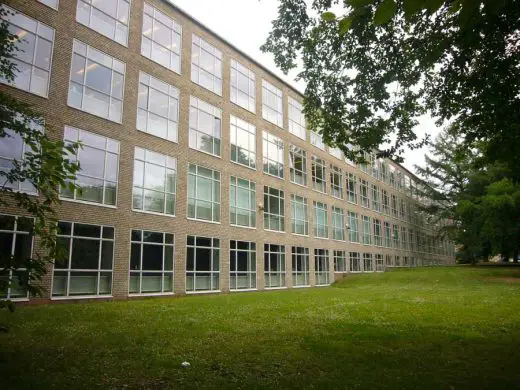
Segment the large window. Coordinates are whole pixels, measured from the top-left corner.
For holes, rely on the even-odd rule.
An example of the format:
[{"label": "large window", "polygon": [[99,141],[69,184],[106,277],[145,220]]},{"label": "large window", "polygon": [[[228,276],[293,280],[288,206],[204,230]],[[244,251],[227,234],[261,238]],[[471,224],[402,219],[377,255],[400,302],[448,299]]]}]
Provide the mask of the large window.
[{"label": "large window", "polygon": [[231,176],[230,179],[230,224],[239,226],[252,227],[256,227],[256,186],[254,182],[244,179]]},{"label": "large window", "polygon": [[393,230],[392,234],[393,242],[393,248],[394,248],[398,249],[400,245],[400,241],[399,237],[400,233],[399,231],[399,227],[397,224],[393,224]]},{"label": "large window", "polygon": [[211,105],[195,97],[191,96],[190,101],[189,137],[189,146],[194,149],[217,156],[221,156],[221,121],[222,111],[218,108]]},{"label": "large window", "polygon": [[264,229],[278,231],[285,231],[284,222],[284,209],[285,205],[284,198],[284,191],[273,188],[272,187],[264,186]]},{"label": "large window", "polygon": [[335,157],[340,160],[344,160],[343,159],[342,151],[339,148],[335,147],[329,147],[329,154]]},{"label": "large window", "polygon": [[371,187],[372,191],[372,204],[373,210],[375,210],[377,212],[381,212],[380,192],[380,188],[375,185],[373,183]]},{"label": "large window", "polygon": [[145,3],[144,9],[142,33],[141,54],[146,57],[175,72],[180,74],[181,70],[181,39],[182,29],[180,25],[160,11]]},{"label": "large window", "polygon": [[350,211],[348,213],[349,234],[349,238],[350,242],[360,243],[359,242],[359,233],[358,218],[358,214],[354,212]]},{"label": "large window", "polygon": [[59,221],[58,226],[58,240],[65,249],[67,254],[64,259],[56,260],[54,265],[52,295],[54,297],[71,296],[112,295],[112,278],[114,251],[114,227],[104,226]]},{"label": "large window", "polygon": [[127,47],[128,39],[128,28],[130,8],[130,0],[113,0],[109,1],[87,0],[78,0],[77,7],[77,13],[76,18],[78,22]]},{"label": "large window", "polygon": [[388,192],[384,189],[382,189],[382,213],[386,215],[389,215],[389,199]]},{"label": "large window", "polygon": [[187,235],[186,274],[186,292],[211,291],[217,291],[220,289],[219,284],[220,266],[219,262],[220,256],[220,240],[216,238],[193,236]]},{"label": "large window", "polygon": [[344,209],[336,207],[332,206],[332,237],[334,240],[338,240],[345,241],[345,226]]},{"label": "large window", "polygon": [[363,244],[366,245],[370,245],[372,244],[371,235],[371,218],[368,216],[364,216],[362,217],[363,221]]},{"label": "large window", "polygon": [[176,195],[177,162],[175,158],[140,148],[136,147],[134,159],[133,196],[133,210],[152,212],[171,215],[175,215]]},{"label": "large window", "polygon": [[399,203],[399,216],[402,220],[406,220],[406,203],[404,199],[402,198],[400,198]]},{"label": "large window", "polygon": [[129,294],[150,294],[173,293],[174,251],[174,235],[169,233],[158,232],[139,230],[132,230],[131,235],[130,276],[129,289]]},{"label": "large window", "polygon": [[138,106],[137,115],[137,129],[158,137],[174,142],[178,141],[179,94],[178,89],[158,79],[140,71],[139,78]]},{"label": "large window", "polygon": [[231,71],[230,94],[230,101],[254,113],[256,112],[256,97],[255,74],[247,68],[235,60],[231,60]]},{"label": "large window", "polygon": [[407,242],[408,235],[406,227],[404,227],[402,226],[400,230],[401,244],[401,249],[406,250],[408,250],[408,240]]},{"label": "large window", "polygon": [[357,252],[350,252],[349,255],[349,259],[350,271],[353,272],[361,272],[361,267],[360,254]]},{"label": "large window", "polygon": [[322,138],[321,134],[318,133],[311,130],[310,135],[310,140],[311,144],[322,150],[325,150],[325,145]]},{"label": "large window", "polygon": [[40,2],[56,10],[58,10],[59,0],[37,0]]},{"label": "large window", "polygon": [[343,273],[348,272],[347,256],[346,258],[346,256],[347,252],[342,250],[334,250],[333,254],[334,264],[334,271],[338,273]]},{"label": "large window", "polygon": [[386,256],[385,254],[385,267],[392,267],[393,263],[392,265],[392,256],[387,254]]},{"label": "large window", "polygon": [[342,172],[340,168],[332,165],[330,167],[331,196],[341,199],[343,198],[343,183]]},{"label": "large window", "polygon": [[118,180],[118,173],[120,146],[118,141],[82,130],[66,126],[64,132],[64,140],[66,144],[80,142],[82,147],[78,149],[77,155],[71,158],[80,162],[80,170],[76,175],[75,184],[82,189],[71,191],[68,187],[62,187],[60,193],[61,198],[66,198],[108,205],[116,205],[116,199]]},{"label": "large window", "polygon": [[370,155],[370,162],[372,177],[376,178],[374,179],[379,179],[379,170],[380,172],[379,165],[379,161],[376,155],[372,153]]},{"label": "large window", "polygon": [[395,194],[392,194],[391,197],[391,204],[392,216],[396,218],[398,217],[398,203],[397,198]]},{"label": "large window", "polygon": [[307,156],[306,151],[301,148],[297,147],[293,145],[290,145],[289,159],[290,165],[290,178],[291,182],[304,186],[307,186]]},{"label": "large window", "polygon": [[350,173],[348,173],[347,182],[346,180],[347,186],[347,200],[352,203],[357,204],[357,178],[354,174]]},{"label": "large window", "polygon": [[382,225],[380,220],[375,218],[373,219],[374,239],[374,245],[379,247],[383,246],[383,242]]},{"label": "large window", "polygon": [[85,111],[94,115],[120,123],[122,120],[124,83],[126,64],[100,51],[77,40],[74,40],[68,100],[69,106]]},{"label": "large window", "polygon": [[369,187],[368,183],[365,179],[360,179],[360,192],[361,206],[366,208],[370,208]]},{"label": "large window", "polygon": [[[1,291],[6,293],[0,298],[10,299],[23,298],[28,298],[28,292],[26,288],[20,284],[20,278],[27,281],[28,275],[27,270],[18,266],[26,263],[26,260],[32,257],[33,241],[33,237],[31,233],[33,229],[33,218],[19,217],[0,214],[0,248],[1,256],[5,258],[9,257],[16,269],[12,270],[0,277],[0,283]],[[8,261],[3,261],[4,265]]]},{"label": "large window", "polygon": [[303,108],[301,104],[293,98],[289,97],[288,99],[289,111],[289,132],[302,139],[306,140],[306,126],[305,117],[303,113]]},{"label": "large window", "polygon": [[286,283],[285,278],[286,273],[285,260],[285,245],[268,244],[264,244],[264,278],[265,288],[276,288],[285,287]]},{"label": "large window", "polygon": [[297,234],[308,235],[308,208],[307,199],[293,194],[291,196],[291,225],[292,233]]},{"label": "large window", "polygon": [[222,52],[215,47],[193,33],[192,38],[192,50],[191,73],[191,80],[196,83],[220,96],[222,95]]},{"label": "large window", "polygon": [[192,218],[207,221],[220,222],[220,172],[193,164],[189,164],[188,179],[188,218]]},{"label": "large window", "polygon": [[263,133],[263,169],[265,173],[281,178],[285,177],[284,176],[284,149],[283,140],[265,131]]},{"label": "large window", "polygon": [[292,249],[292,278],[293,286],[308,286],[310,282],[309,281],[309,248],[293,246]]},{"label": "large window", "polygon": [[385,267],[385,266],[382,254],[376,254],[375,257],[375,270],[376,272],[380,272],[384,271]]},{"label": "large window", "polygon": [[262,81],[262,115],[264,119],[280,127],[283,127],[283,112],[282,91],[263,79]]},{"label": "large window", "polygon": [[385,183],[387,183],[388,175],[388,168],[387,164],[384,159],[381,159],[380,162],[380,180],[384,182]]},{"label": "large window", "polygon": [[384,223],[383,221],[384,231],[384,240],[385,238],[384,245],[385,247],[389,248],[392,246],[391,237],[391,227],[390,223],[385,221]]},{"label": "large window", "polygon": [[231,161],[235,162],[253,169],[256,169],[256,128],[255,126],[232,115],[230,115],[230,143]]},{"label": "large window", "polygon": [[371,253],[364,253],[363,256],[363,262],[364,272],[370,272],[374,271],[373,264],[373,257]]},{"label": "large window", "polygon": [[312,174],[313,189],[317,190],[317,191],[325,193],[326,191],[326,178],[325,165],[325,161],[313,155],[312,158],[312,164],[311,168]]},{"label": "large window", "polygon": [[313,204],[314,218],[314,236],[320,238],[328,238],[328,226],[327,205],[323,203],[314,201]]},{"label": "large window", "polygon": [[239,241],[231,240],[230,245],[230,290],[256,289],[256,245],[254,242],[246,241]]},{"label": "large window", "polygon": [[10,13],[4,17],[8,23],[8,29],[10,33],[16,35],[17,39],[13,43],[16,49],[12,52],[14,58],[11,60],[18,70],[14,72],[14,81],[0,80],[4,83],[9,83],[15,87],[40,96],[47,97],[48,93],[54,38],[54,30],[46,25],[19,12],[5,5],[0,6]]},{"label": "large window", "polygon": [[325,285],[330,284],[329,266],[328,255],[328,250],[324,249],[314,249],[315,269],[315,281],[316,285]]}]

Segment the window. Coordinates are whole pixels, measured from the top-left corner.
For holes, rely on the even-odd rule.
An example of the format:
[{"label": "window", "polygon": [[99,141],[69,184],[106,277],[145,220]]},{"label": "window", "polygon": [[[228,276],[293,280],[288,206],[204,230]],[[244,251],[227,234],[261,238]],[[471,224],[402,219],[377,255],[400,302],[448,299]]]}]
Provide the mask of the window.
[{"label": "window", "polygon": [[272,187],[264,186],[264,229],[278,231],[285,231],[284,222],[284,190],[278,190]]},{"label": "window", "polygon": [[310,138],[311,144],[322,150],[325,150],[325,147],[322,136],[318,133],[311,130],[310,134]]},{"label": "window", "polygon": [[380,193],[380,189],[375,185],[373,183],[371,187],[372,191],[372,204],[373,210],[379,213],[380,211],[381,213]]},{"label": "window", "polygon": [[338,240],[345,241],[345,230],[344,209],[336,207],[332,206],[332,237],[334,240]]},{"label": "window", "polygon": [[396,188],[396,169],[391,165],[389,165],[389,184],[394,188]]},{"label": "window", "polygon": [[231,161],[232,161],[250,168],[256,169],[256,128],[255,126],[232,115],[230,115],[230,129]]},{"label": "window", "polygon": [[169,233],[158,232],[139,230],[131,230],[131,237],[130,275],[129,290],[129,294],[150,294],[173,293],[174,250],[174,235]]},{"label": "window", "polygon": [[392,256],[387,254],[386,256],[385,254],[385,266],[388,267],[392,267]]},{"label": "window", "polygon": [[[353,156],[349,156],[345,155],[345,162],[350,165],[355,166],[357,166],[356,165],[355,161],[351,159],[352,157]],[[353,153],[355,152],[355,148],[354,147],[351,143],[347,143],[346,146],[346,147],[348,150],[348,151]]]},{"label": "window", "polygon": [[135,210],[158,213],[162,214],[175,215],[176,195],[177,162],[175,158],[140,148],[136,147],[134,159],[133,196],[133,209]]},{"label": "window", "polygon": [[182,27],[172,19],[146,3],[144,3],[144,10],[142,31],[141,54],[147,58],[179,74],[181,71],[181,41]]},{"label": "window", "polygon": [[383,189],[382,192],[382,212],[386,215],[390,215],[389,212],[389,200],[388,193],[387,191]]},{"label": "window", "polygon": [[379,161],[376,155],[374,154],[370,154],[370,159],[371,171],[372,177],[376,178],[374,179],[379,179],[379,172],[380,170],[379,165]]},{"label": "window", "polygon": [[284,175],[284,151],[283,140],[265,131],[263,133],[263,167],[265,173],[278,177],[283,179]]},{"label": "window", "polygon": [[393,240],[393,248],[399,249],[399,226],[395,224],[393,226],[393,232],[392,236]]},{"label": "window", "polygon": [[381,254],[376,254],[375,257],[375,271],[378,272],[383,272],[385,268],[383,257],[383,255]]},{"label": "window", "polygon": [[394,266],[396,267],[400,267],[401,266],[400,261],[400,256],[395,255],[397,256],[393,257],[395,258],[394,262]]},{"label": "window", "polygon": [[406,204],[404,199],[402,197],[399,201],[399,217],[404,220],[406,219]]},{"label": "window", "polygon": [[231,70],[230,93],[230,101],[254,113],[256,112],[256,97],[255,74],[251,71],[235,60],[231,60]]},{"label": "window", "polygon": [[307,199],[293,194],[291,196],[291,225],[292,233],[296,234],[307,235],[309,234],[308,229],[308,214]]},{"label": "window", "polygon": [[363,256],[363,262],[364,272],[370,272],[374,271],[373,266],[373,257],[371,253],[364,253]]},{"label": "window", "polygon": [[358,218],[358,214],[350,211],[348,212],[349,234],[349,238],[350,242],[360,243],[359,242],[359,235]]},{"label": "window", "polygon": [[220,109],[209,104],[191,95],[190,100],[189,139],[189,147],[216,156],[221,156],[221,117],[222,113]]},{"label": "window", "polygon": [[384,229],[385,239],[384,246],[389,248],[392,246],[391,241],[391,227],[389,222],[385,222],[383,223]]},{"label": "window", "polygon": [[290,178],[291,182],[304,186],[307,186],[307,156],[306,151],[301,148],[295,146],[290,144],[289,154],[290,170]]},{"label": "window", "polygon": [[111,295],[112,289],[112,278],[114,251],[114,227],[104,226],[59,221],[58,226],[58,234],[57,238],[66,250],[68,256],[62,260],[56,260],[54,264],[52,292],[52,297],[74,296]]},{"label": "window", "polygon": [[371,218],[368,216],[364,216],[362,217],[363,221],[363,244],[366,245],[372,245],[371,238]]},{"label": "window", "polygon": [[339,148],[335,147],[329,147],[329,154],[338,159],[343,160],[343,157],[342,152]]},{"label": "window", "polygon": [[363,172],[368,174],[369,172],[369,167],[370,161],[369,153],[365,152],[362,152],[362,156],[363,160],[359,163],[359,167]]},{"label": "window", "polygon": [[310,282],[309,281],[309,250],[308,248],[292,246],[292,276],[293,286],[308,286]]},{"label": "window", "polygon": [[391,204],[392,216],[396,218],[398,217],[398,207],[397,205],[398,203],[396,195],[392,194],[391,197]]},{"label": "window", "polygon": [[9,257],[11,264],[17,268],[12,269],[0,277],[0,282],[1,292],[6,294],[0,295],[0,299],[5,299],[28,298],[28,292],[26,288],[20,284],[20,276],[23,280],[27,280],[28,276],[27,269],[16,266],[25,264],[26,260],[32,257],[33,239],[32,231],[34,222],[32,218],[12,216],[0,214],[0,251],[4,258]]},{"label": "window", "polygon": [[342,172],[340,168],[332,165],[330,167],[331,195],[341,200],[343,197],[343,183]]},{"label": "window", "polygon": [[191,73],[191,80],[196,83],[220,96],[222,95],[222,52],[215,47],[196,35],[192,33],[192,50]]},{"label": "window", "polygon": [[230,290],[256,289],[256,245],[254,242],[246,241],[240,241],[230,240]]},{"label": "window", "polygon": [[77,9],[76,20],[80,23],[121,44],[127,47],[128,39],[128,29],[130,6],[130,2],[126,0],[98,1],[96,0],[78,0]]},{"label": "window", "polygon": [[415,241],[414,232],[412,228],[409,228],[408,233],[409,233],[409,237],[408,242],[409,248],[411,251],[415,251],[416,249],[415,245]]},{"label": "window", "polygon": [[54,29],[11,8],[5,5],[0,6],[9,13],[4,17],[8,23],[8,32],[17,36],[15,41],[12,62],[18,70],[14,72],[14,80],[9,82],[5,79],[0,80],[22,90],[47,98],[48,94],[50,73],[54,40]]},{"label": "window", "polygon": [[328,234],[327,205],[323,203],[313,201],[314,219],[314,236],[320,238],[328,238]]},{"label": "window", "polygon": [[329,266],[328,255],[328,250],[324,249],[314,249],[315,269],[315,281],[316,285],[326,285],[330,284]]},{"label": "window", "polygon": [[400,234],[401,240],[401,249],[406,250],[410,249],[408,247],[407,238],[408,236],[406,227],[401,227],[401,232],[400,230],[401,236]]},{"label": "window", "polygon": [[360,255],[358,252],[350,252],[349,255],[350,271],[353,272],[361,272]]},{"label": "window", "polygon": [[178,141],[179,94],[179,90],[172,86],[141,71],[139,77],[138,107],[137,112],[137,129],[155,136],[175,142]]},{"label": "window", "polygon": [[189,164],[188,179],[188,218],[192,218],[207,221],[220,222],[220,172],[193,164]]},{"label": "window", "polygon": [[382,225],[380,220],[374,218],[373,220],[374,236],[374,245],[380,247],[384,246],[383,245],[382,226]]},{"label": "window", "polygon": [[289,97],[288,99],[289,117],[289,132],[298,137],[305,140],[306,138],[306,126],[305,117],[303,113],[303,108],[301,104],[293,98]]},{"label": "window", "polygon": [[368,183],[365,179],[360,179],[360,192],[361,206],[366,208],[370,208],[369,189]]},{"label": "window", "polygon": [[116,198],[118,182],[118,174],[120,145],[118,141],[76,128],[66,126],[64,132],[64,138],[65,144],[80,142],[82,146],[78,150],[76,156],[71,156],[71,160],[77,160],[80,164],[80,170],[76,175],[75,184],[79,186],[81,190],[70,191],[67,187],[62,187],[60,193],[60,197],[107,205],[116,205]]},{"label": "window", "polygon": [[283,127],[283,110],[282,95],[282,91],[263,79],[262,82],[262,115],[264,119],[280,127]]},{"label": "window", "polygon": [[58,10],[59,0],[37,0],[40,2],[56,10]]},{"label": "window", "polygon": [[187,235],[186,282],[186,292],[211,291],[219,291],[219,278],[220,240],[216,238],[193,236]]},{"label": "window", "polygon": [[348,173],[347,182],[347,195],[348,201],[352,203],[357,204],[357,178],[354,174],[350,173]]},{"label": "window", "polygon": [[312,156],[312,175],[313,189],[317,190],[317,191],[325,193],[326,191],[326,180],[325,165],[325,161],[315,156]]},{"label": "window", "polygon": [[239,226],[252,227],[256,227],[256,186],[254,182],[244,179],[231,176],[230,179],[230,224]]},{"label": "window", "polygon": [[264,244],[264,278],[265,288],[276,288],[285,287],[286,284],[285,279],[286,270],[285,263],[285,245],[268,244]]},{"label": "window", "polygon": [[386,163],[382,158],[380,161],[380,180],[384,182],[385,183],[387,183],[388,177],[388,167]]},{"label": "window", "polygon": [[68,105],[78,109],[115,122],[121,123],[122,119],[124,81],[126,64],[96,49],[77,40],[74,39],[68,100]]},{"label": "window", "polygon": [[346,256],[346,252],[341,250],[334,250],[333,254],[334,262],[334,268],[335,272],[339,273],[343,273],[348,272],[347,260]]}]

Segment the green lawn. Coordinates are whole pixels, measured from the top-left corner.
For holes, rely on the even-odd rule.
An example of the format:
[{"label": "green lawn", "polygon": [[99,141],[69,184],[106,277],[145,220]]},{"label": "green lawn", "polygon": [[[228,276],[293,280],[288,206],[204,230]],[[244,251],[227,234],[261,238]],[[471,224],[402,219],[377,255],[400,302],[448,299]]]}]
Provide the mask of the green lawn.
[{"label": "green lawn", "polygon": [[[10,333],[0,335],[0,388],[48,388],[309,388],[480,389],[484,388],[511,389],[520,387],[520,269],[459,267],[400,270],[379,274],[354,275],[331,287],[252,293],[109,302],[19,307],[14,315],[1,314],[11,327]],[[191,367],[186,369],[179,367],[184,360],[191,362]]]}]

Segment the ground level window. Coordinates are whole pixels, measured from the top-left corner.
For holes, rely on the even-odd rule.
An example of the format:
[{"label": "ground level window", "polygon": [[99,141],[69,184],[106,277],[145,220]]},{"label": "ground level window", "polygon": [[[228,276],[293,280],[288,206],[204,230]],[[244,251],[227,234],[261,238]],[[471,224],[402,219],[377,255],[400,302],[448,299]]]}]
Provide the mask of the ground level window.
[{"label": "ground level window", "polygon": [[220,240],[216,238],[193,236],[187,236],[186,280],[186,292],[213,291],[219,291],[219,276]]},{"label": "ground level window", "polygon": [[363,256],[363,268],[364,272],[371,272],[374,270],[373,267],[373,258],[372,254],[368,253],[364,253]]},{"label": "ground level window", "polygon": [[376,272],[380,272],[384,271],[384,264],[383,255],[381,254],[376,254],[375,256],[375,260]]},{"label": "ground level window", "polygon": [[230,240],[230,290],[251,289],[256,289],[256,245],[254,242],[244,241],[240,241]]},{"label": "ground level window", "polygon": [[264,280],[265,288],[276,288],[285,287],[286,283],[285,278],[286,271],[285,262],[285,245],[268,244],[264,244]]},{"label": "ground level window", "polygon": [[114,248],[114,227],[94,225],[59,221],[58,226],[58,239],[66,251],[65,259],[57,260],[54,263],[52,297],[75,296],[110,295],[112,292],[112,279]]},{"label": "ground level window", "polygon": [[324,249],[314,249],[315,269],[315,281],[316,285],[325,285],[330,284],[329,266],[328,255],[328,250]]},{"label": "ground level window", "polygon": [[400,257],[401,256],[395,256],[395,260],[394,265],[395,267],[399,267],[401,266]]},{"label": "ground level window", "polygon": [[334,250],[333,254],[334,258],[334,271],[338,273],[343,273],[348,271],[347,259],[345,251],[342,251]]},{"label": "ground level window", "polygon": [[169,293],[173,292],[174,238],[173,234],[168,233],[138,230],[131,230],[131,237],[130,276],[129,290],[130,294],[148,294]]},{"label": "ground level window", "polygon": [[309,249],[302,247],[298,247],[292,246],[292,270],[293,286],[309,286]]},{"label": "ground level window", "polygon": [[385,261],[386,267],[392,267],[392,256],[390,255],[385,255]]},{"label": "ground level window", "polygon": [[360,255],[358,252],[350,252],[349,256],[350,270],[352,272],[361,272]]}]

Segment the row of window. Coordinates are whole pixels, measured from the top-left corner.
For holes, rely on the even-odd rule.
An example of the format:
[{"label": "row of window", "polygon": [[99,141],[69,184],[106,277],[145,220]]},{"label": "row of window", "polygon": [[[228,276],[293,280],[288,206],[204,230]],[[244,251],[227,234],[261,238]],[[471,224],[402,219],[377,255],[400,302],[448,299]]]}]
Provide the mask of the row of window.
[{"label": "row of window", "polygon": [[[58,226],[58,240],[65,249],[67,256],[54,263],[52,283],[52,297],[103,295],[111,295],[114,263],[114,227],[59,221]],[[174,255],[175,234],[133,229],[131,233],[131,246],[129,264],[129,294],[156,294],[173,293]],[[186,243],[186,292],[215,291],[220,290],[220,239],[188,235]],[[256,289],[257,271],[256,242],[231,240],[229,251],[230,273],[230,290]],[[20,260],[32,256],[33,239],[31,235],[32,219],[0,214],[0,249]],[[286,286],[286,250],[284,245],[264,244],[264,274],[265,288],[281,288]],[[347,251],[336,251],[332,252],[335,272],[384,271],[383,255],[364,253],[361,259],[359,252],[351,252],[347,263]],[[310,249],[305,247],[291,246],[292,286],[310,286]],[[329,260],[329,249],[313,249],[315,285],[326,285],[330,283]],[[27,297],[27,292],[18,284],[18,277],[24,270],[20,269],[5,277],[13,280],[8,292],[8,298]],[[396,257],[394,263],[387,261],[386,266],[419,266],[413,257]]]}]

